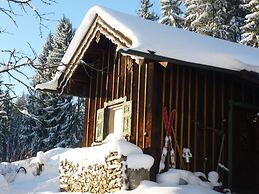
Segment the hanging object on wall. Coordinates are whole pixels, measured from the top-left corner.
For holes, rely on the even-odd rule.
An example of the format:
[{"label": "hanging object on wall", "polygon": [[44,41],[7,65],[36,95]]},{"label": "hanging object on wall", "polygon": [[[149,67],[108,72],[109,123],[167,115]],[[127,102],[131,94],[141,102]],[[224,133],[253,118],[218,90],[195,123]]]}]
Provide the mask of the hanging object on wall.
[{"label": "hanging object on wall", "polygon": [[189,148],[183,148],[183,151],[182,156],[185,160],[186,163],[190,163],[190,158],[192,158],[192,154]]},{"label": "hanging object on wall", "polygon": [[173,121],[175,116],[175,109],[170,113],[170,117],[168,119],[168,113],[166,108],[165,106],[163,113],[163,119],[166,132],[165,141],[165,143],[162,152],[159,168],[159,172],[161,172],[165,167],[165,159],[168,153],[169,161],[169,167],[174,168],[176,167],[175,162],[175,153],[172,144],[172,140],[171,138]]}]

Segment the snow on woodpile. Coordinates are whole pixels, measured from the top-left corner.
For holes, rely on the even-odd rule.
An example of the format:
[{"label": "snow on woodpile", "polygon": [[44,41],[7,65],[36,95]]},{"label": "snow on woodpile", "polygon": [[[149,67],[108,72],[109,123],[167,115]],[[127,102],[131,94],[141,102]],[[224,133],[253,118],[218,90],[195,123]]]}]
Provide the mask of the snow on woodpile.
[{"label": "snow on woodpile", "polygon": [[143,154],[143,151],[138,147],[136,145],[126,141],[125,139],[121,137],[116,136],[112,135],[110,135],[104,140],[104,144],[97,146],[81,148],[76,148],[62,154],[61,159],[62,160],[66,159],[72,162],[75,162],[84,165],[100,164],[104,164],[105,162],[105,157],[111,152],[117,151],[119,155],[128,156],[132,154]]},{"label": "snow on woodpile", "polygon": [[154,162],[154,158],[149,155],[143,154],[132,154],[127,157],[127,164],[128,168],[133,169],[140,169],[142,168],[147,169],[149,170],[152,166]]},{"label": "snow on woodpile", "polygon": [[105,140],[102,145],[97,145],[93,147],[83,148],[77,148],[67,152],[62,155],[59,169],[60,173],[60,190],[68,192],[79,192],[102,193],[108,193],[124,189],[132,189],[137,187],[142,180],[149,180],[149,171],[155,160],[151,156],[144,154],[140,148],[124,139],[124,138],[113,135],[109,135]]}]

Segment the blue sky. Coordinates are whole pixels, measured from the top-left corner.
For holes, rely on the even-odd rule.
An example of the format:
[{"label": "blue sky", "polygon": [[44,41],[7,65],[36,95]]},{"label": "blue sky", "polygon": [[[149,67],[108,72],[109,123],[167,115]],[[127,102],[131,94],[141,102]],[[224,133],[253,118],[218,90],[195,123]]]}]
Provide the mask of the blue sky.
[{"label": "blue sky", "polygon": [[[49,6],[40,4],[39,1],[35,1],[35,7],[42,13],[51,13],[47,17],[51,20],[44,23],[48,28],[46,29],[43,28],[43,33],[41,38],[39,28],[38,22],[31,12],[29,12],[26,14],[21,10],[19,8],[15,8],[16,11],[20,16],[17,17],[17,21],[18,27],[13,24],[9,18],[2,14],[0,14],[0,21],[1,28],[5,28],[9,33],[0,35],[0,49],[15,49],[22,52],[27,54],[31,54],[31,51],[28,45],[28,42],[34,48],[37,53],[39,53],[45,41],[47,35],[50,31],[54,32],[58,20],[64,15],[71,20],[74,29],[76,29],[79,25],[87,11],[94,5],[99,5],[107,7],[127,13],[132,15],[136,15],[137,10],[139,6],[139,0],[72,0],[56,0],[57,3],[55,3]],[[23,68],[25,69],[21,69],[25,74],[31,77],[34,71],[27,68]],[[19,94],[26,89],[20,85],[17,87],[15,87],[15,91]],[[6,56],[0,53],[0,61],[6,60]],[[159,5],[157,0],[154,7],[159,13]],[[5,81],[13,81],[7,77],[9,76],[4,76]]]}]

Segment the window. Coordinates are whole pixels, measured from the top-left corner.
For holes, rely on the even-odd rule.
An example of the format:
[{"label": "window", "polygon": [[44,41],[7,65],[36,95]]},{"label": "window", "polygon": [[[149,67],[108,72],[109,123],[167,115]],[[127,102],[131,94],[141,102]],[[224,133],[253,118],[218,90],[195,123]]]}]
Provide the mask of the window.
[{"label": "window", "polygon": [[124,97],[104,104],[104,108],[100,109],[97,110],[96,125],[95,138],[95,142],[101,142],[108,134],[113,133],[126,137],[129,137],[131,134],[131,125],[132,105],[132,101],[127,101],[127,97]]}]

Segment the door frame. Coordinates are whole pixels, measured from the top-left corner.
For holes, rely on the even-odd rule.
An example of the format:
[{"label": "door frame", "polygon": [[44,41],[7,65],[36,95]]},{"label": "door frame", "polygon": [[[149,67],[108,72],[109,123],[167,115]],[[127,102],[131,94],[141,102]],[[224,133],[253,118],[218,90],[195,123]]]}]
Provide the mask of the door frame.
[{"label": "door frame", "polygon": [[227,137],[228,142],[227,146],[228,152],[228,170],[229,168],[228,177],[228,186],[231,190],[232,188],[232,184],[233,176],[232,172],[233,168],[233,131],[233,111],[234,107],[235,107],[254,110],[259,112],[259,106],[257,105],[241,102],[234,101],[230,100],[229,102],[228,119],[228,139]]}]

